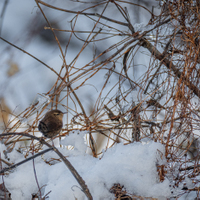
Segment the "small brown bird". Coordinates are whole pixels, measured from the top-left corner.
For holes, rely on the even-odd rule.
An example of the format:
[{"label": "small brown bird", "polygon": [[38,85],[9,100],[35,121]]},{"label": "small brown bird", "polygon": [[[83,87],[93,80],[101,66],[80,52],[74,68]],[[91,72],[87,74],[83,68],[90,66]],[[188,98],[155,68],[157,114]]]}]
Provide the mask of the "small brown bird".
[{"label": "small brown bird", "polygon": [[50,138],[51,138],[59,134],[63,126],[63,121],[62,123],[63,115],[64,113],[59,110],[55,109],[57,110],[52,110],[46,113],[46,114],[43,119],[39,122],[38,128],[40,132],[42,132],[45,137]]}]

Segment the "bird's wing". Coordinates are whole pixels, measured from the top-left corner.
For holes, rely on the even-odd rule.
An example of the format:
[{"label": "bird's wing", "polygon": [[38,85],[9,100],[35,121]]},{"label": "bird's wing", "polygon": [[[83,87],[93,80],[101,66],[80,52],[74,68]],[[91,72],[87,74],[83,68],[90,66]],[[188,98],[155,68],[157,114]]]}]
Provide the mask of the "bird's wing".
[{"label": "bird's wing", "polygon": [[41,120],[38,126],[39,131],[42,132],[48,132],[48,128],[46,124],[43,122]]},{"label": "bird's wing", "polygon": [[52,121],[47,123],[48,131],[57,131],[61,129],[62,127],[62,122]]}]

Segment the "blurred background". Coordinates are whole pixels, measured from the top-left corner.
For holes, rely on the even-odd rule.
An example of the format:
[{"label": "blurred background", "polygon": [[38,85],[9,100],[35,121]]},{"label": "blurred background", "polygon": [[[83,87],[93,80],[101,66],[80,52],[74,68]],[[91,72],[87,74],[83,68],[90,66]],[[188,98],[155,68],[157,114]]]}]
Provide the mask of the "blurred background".
[{"label": "blurred background", "polygon": [[[2,0],[0,3],[1,16],[0,21],[0,32],[2,38],[22,49],[22,51],[10,45],[4,41],[0,40],[0,98],[2,108],[11,113],[18,114],[37,101],[41,94],[47,93],[52,87],[57,79],[57,75],[35,59],[22,52],[24,50],[49,66],[59,73],[63,63],[61,53],[52,31],[48,29],[48,24],[34,1],[18,0]],[[87,16],[81,15],[74,20],[75,14],[57,10],[41,5],[42,9],[48,20],[55,29],[55,33],[66,56],[66,62],[69,66],[76,57],[84,44],[84,41],[88,36],[94,25],[96,23]],[[81,53],[73,66],[77,69],[82,67],[92,60],[92,58],[98,55],[109,47],[117,43],[126,37],[118,33],[128,32],[128,28],[114,23],[113,33],[110,33],[107,27],[103,30],[99,30],[103,27],[95,27],[96,32],[100,31],[105,33],[97,37],[95,41],[90,43]],[[87,81],[81,89],[76,91],[83,104],[88,112],[95,103],[106,79],[105,75],[105,71],[101,71]],[[75,11],[81,11],[85,9],[87,13],[101,13],[105,7],[104,1],[90,1],[83,3],[76,1],[51,0],[47,3],[60,8]],[[128,4],[128,13],[134,27],[139,30],[144,27],[148,23],[151,16],[149,12],[141,7]],[[149,55],[145,54],[144,48],[142,52],[138,50],[131,64],[133,67],[128,70],[129,77],[134,80],[144,72],[149,61]],[[132,2],[143,6],[151,11],[159,12],[159,1],[137,0]],[[120,21],[122,17],[118,14],[115,6],[112,3],[108,5],[104,14],[108,17]],[[103,91],[107,93],[120,78],[116,73],[109,81],[107,89]],[[96,62],[101,62],[98,60],[105,60],[112,52],[97,58]],[[116,71],[121,72],[122,66],[116,62]],[[75,33],[71,35],[70,31],[74,25]],[[109,21],[104,20],[105,25],[110,25]],[[77,80],[74,87],[81,83]],[[112,63],[108,63],[107,68],[111,67]],[[108,37],[108,39],[100,40],[99,39]],[[127,6],[126,3],[121,5]],[[73,106],[70,102],[69,106]],[[113,94],[117,91],[112,91]]]}]

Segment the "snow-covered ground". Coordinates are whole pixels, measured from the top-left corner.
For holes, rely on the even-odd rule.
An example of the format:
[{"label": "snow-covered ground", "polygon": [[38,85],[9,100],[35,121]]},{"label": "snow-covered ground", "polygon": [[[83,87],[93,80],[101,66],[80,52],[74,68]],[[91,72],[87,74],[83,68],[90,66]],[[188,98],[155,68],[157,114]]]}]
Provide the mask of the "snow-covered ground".
[{"label": "snow-covered ground", "polygon": [[[84,136],[85,132],[81,133],[75,132],[77,133],[70,133],[62,142],[63,148],[59,148],[63,155],[67,156],[67,158],[75,168],[86,183],[92,195],[94,200],[103,199],[114,199],[114,195],[109,191],[114,184],[119,184],[125,188],[128,194],[132,194],[145,197],[152,197],[160,199],[165,199],[171,195],[170,187],[170,183],[168,179],[166,179],[162,182],[159,181],[159,176],[157,170],[157,166],[167,163],[164,158],[163,160],[164,148],[162,144],[153,142],[145,143],[133,143],[128,145],[118,144],[107,150],[101,155],[101,158],[95,158],[92,156],[85,153],[87,148],[87,147],[84,143]],[[50,152],[49,153],[35,159],[35,168],[36,174],[43,196],[48,193],[49,199],[69,200],[76,199],[87,199],[77,182],[63,162],[55,162],[52,166],[43,161],[53,158],[58,158],[57,154]],[[31,199],[31,194],[38,193],[38,186],[37,186],[33,168],[33,161],[29,161],[13,170],[8,175],[4,177],[5,186],[11,193],[12,200],[24,200]],[[12,153],[8,154],[10,158],[10,162],[16,163],[24,159],[23,155],[14,150]],[[63,146],[68,146],[69,144],[74,146],[73,150],[68,150]],[[1,152],[5,147],[1,143]]]}]

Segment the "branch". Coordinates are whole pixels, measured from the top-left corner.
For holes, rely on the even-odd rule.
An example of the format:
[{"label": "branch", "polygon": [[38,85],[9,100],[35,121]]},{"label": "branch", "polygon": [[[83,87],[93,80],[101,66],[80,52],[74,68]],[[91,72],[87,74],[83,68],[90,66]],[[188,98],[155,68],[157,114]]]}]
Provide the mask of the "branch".
[{"label": "branch", "polygon": [[142,46],[150,51],[154,57],[162,62],[168,69],[173,71],[175,75],[179,78],[183,78],[182,79],[190,90],[192,90],[194,94],[200,98],[200,90],[190,81],[186,78],[182,72],[180,72],[178,68],[169,60],[161,53],[160,53],[145,37],[141,39],[142,43]]}]

